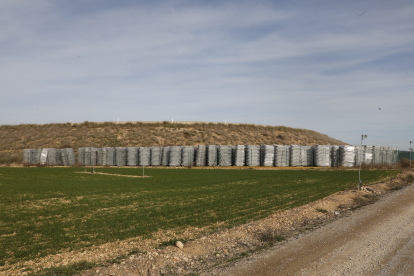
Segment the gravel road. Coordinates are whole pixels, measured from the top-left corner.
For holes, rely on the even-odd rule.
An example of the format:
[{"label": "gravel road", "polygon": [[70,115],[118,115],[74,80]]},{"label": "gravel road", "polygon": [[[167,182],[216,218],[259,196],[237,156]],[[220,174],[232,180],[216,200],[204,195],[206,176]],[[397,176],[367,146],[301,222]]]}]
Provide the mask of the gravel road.
[{"label": "gravel road", "polygon": [[268,251],[256,254],[249,258],[242,261],[234,267],[209,271],[208,274],[229,275],[414,275],[414,184],[399,191],[387,195],[374,204],[365,207],[347,216],[343,217],[308,234],[296,238],[292,238],[284,243],[274,247]]}]

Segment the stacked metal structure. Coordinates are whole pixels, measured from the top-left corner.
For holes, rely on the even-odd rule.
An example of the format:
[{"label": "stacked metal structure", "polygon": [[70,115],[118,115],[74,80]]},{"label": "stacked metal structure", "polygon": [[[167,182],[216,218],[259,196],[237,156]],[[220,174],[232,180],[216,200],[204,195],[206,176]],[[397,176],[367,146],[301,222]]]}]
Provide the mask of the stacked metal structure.
[{"label": "stacked metal structure", "polygon": [[126,150],[126,165],[129,166],[137,166],[138,162],[138,148],[136,147],[127,147]]},{"label": "stacked metal structure", "polygon": [[194,161],[194,147],[192,146],[184,146],[182,147],[181,148],[181,166],[192,166]]},{"label": "stacked metal structure", "polygon": [[164,166],[168,166],[169,164],[169,153],[170,147],[162,147],[161,160],[161,165]]},{"label": "stacked metal structure", "polygon": [[298,166],[302,166],[301,153],[301,146],[299,145],[290,145],[290,166],[294,167]]},{"label": "stacked metal structure", "polygon": [[372,164],[373,162],[373,147],[371,146],[365,146],[365,150],[364,161],[365,164]]},{"label": "stacked metal structure", "polygon": [[227,145],[219,145],[217,148],[217,162],[218,166],[232,166],[233,152],[233,146]]},{"label": "stacked metal structure", "polygon": [[335,167],[339,166],[339,155],[340,157],[339,151],[339,147],[338,145],[334,145],[332,146],[331,147],[331,161],[332,167]]},{"label": "stacked metal structure", "polygon": [[150,151],[150,147],[139,147],[138,150],[139,154],[138,152],[138,165],[141,166],[149,166],[150,164],[150,160],[151,156]]},{"label": "stacked metal structure", "polygon": [[274,166],[274,159],[275,149],[274,145],[261,145],[261,166],[270,167],[270,166]]},{"label": "stacked metal structure", "polygon": [[260,166],[260,146],[256,145],[246,145],[245,150],[246,161],[245,165],[248,166]]},{"label": "stacked metal structure", "polygon": [[314,165],[320,167],[327,167],[331,166],[332,162],[331,153],[331,146],[327,145],[315,145],[314,147],[313,145],[314,153]]},{"label": "stacked metal structure", "polygon": [[274,165],[277,167],[288,167],[290,162],[290,151],[289,146],[285,145],[274,145],[275,149],[275,156]]},{"label": "stacked metal structure", "polygon": [[359,145],[355,146],[355,165],[358,166],[361,164],[365,163],[365,146],[362,146]]},{"label": "stacked metal structure", "polygon": [[216,166],[217,164],[217,146],[215,145],[207,145],[206,150],[206,160],[207,166]]},{"label": "stacked metal structure", "polygon": [[116,161],[115,165],[119,167],[122,166],[126,166],[126,156],[127,158],[126,148],[124,147],[116,147]]},{"label": "stacked metal structure", "polygon": [[109,166],[115,166],[116,164],[116,149],[111,147],[107,147],[106,150],[106,165]]},{"label": "stacked metal structure", "polygon": [[98,148],[97,151],[97,165],[100,166],[105,166],[106,164],[106,159],[107,149],[106,147],[104,148]]},{"label": "stacked metal structure", "polygon": [[381,146],[373,146],[373,164],[377,165],[378,164],[382,164],[383,154],[383,147]]},{"label": "stacked metal structure", "polygon": [[152,166],[159,166],[161,165],[162,149],[161,147],[157,147],[153,146],[150,150],[151,154],[151,159],[150,157],[151,165]]},{"label": "stacked metal structure", "polygon": [[207,154],[207,147],[204,145],[197,145],[199,146],[195,147],[195,165],[198,166],[206,166],[207,157],[206,152]]},{"label": "stacked metal structure", "polygon": [[181,164],[181,147],[179,146],[171,146],[169,149],[169,156],[168,161],[169,159],[168,165],[171,166],[180,166]]},{"label": "stacked metal structure", "polygon": [[313,158],[313,147],[311,146],[301,146],[301,160],[302,166],[306,166],[307,167],[312,166],[314,165]]},{"label": "stacked metal structure", "polygon": [[247,148],[243,145],[236,145],[233,151],[234,166],[244,166],[245,164],[245,148]]},{"label": "stacked metal structure", "polygon": [[353,146],[344,145],[340,146],[340,155],[339,160],[340,158],[340,164],[345,167],[350,167],[355,166],[356,162],[356,147],[354,146]]}]

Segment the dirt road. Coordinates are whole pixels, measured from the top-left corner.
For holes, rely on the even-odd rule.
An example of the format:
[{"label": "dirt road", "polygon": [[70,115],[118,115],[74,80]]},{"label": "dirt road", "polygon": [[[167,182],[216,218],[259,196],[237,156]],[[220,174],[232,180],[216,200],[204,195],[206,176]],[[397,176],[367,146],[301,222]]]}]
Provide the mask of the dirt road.
[{"label": "dirt road", "polygon": [[341,218],[331,223],[297,239],[293,238],[280,245],[273,248],[269,251],[258,254],[246,260],[231,268],[209,271],[208,274],[229,275],[414,275],[414,186],[412,185],[404,189],[386,196],[376,203],[366,207],[346,217]]}]

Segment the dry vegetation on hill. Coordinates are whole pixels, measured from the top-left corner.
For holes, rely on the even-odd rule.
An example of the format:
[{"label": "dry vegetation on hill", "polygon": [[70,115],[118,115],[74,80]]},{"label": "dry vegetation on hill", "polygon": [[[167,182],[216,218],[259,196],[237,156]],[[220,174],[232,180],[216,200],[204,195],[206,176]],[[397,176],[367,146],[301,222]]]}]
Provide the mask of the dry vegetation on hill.
[{"label": "dry vegetation on hill", "polygon": [[0,152],[19,152],[26,148],[59,148],[100,147],[155,146],[168,146],[179,145],[183,146],[205,144],[220,144],[224,145],[249,144],[255,145],[266,144],[299,144],[303,145],[326,144],[334,144],[341,145],[345,143],[314,131],[302,129],[295,129],[282,126],[263,126],[247,124],[228,124],[204,123],[184,124],[167,122],[151,123],[129,123],[119,124],[110,122],[98,123],[85,122],[80,124],[74,124],[20,125],[6,125],[0,126]]}]

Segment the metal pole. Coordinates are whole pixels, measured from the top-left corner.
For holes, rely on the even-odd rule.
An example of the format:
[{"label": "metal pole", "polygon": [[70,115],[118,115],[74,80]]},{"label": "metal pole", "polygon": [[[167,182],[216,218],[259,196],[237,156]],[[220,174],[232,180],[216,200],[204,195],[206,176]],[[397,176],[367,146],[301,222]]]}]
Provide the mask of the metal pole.
[{"label": "metal pole", "polygon": [[[359,176],[358,189],[360,192],[361,188],[361,180],[360,175],[361,167],[361,163],[360,161],[359,168]],[[362,145],[363,135],[361,135],[361,147],[362,149]],[[359,154],[358,150],[357,149],[357,158]]]},{"label": "metal pole", "polygon": [[410,168],[412,171],[411,158],[411,153],[412,151],[411,144],[414,142],[410,141]]}]

